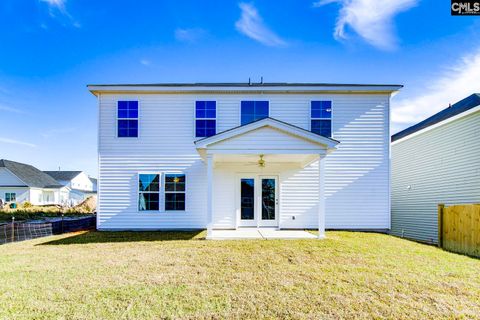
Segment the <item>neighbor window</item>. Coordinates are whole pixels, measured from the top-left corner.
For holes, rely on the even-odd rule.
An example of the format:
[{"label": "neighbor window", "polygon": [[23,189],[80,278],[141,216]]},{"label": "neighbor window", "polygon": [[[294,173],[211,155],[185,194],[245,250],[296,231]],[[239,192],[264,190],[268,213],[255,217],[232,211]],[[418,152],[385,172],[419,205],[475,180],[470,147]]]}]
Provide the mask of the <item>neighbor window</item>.
[{"label": "neighbor window", "polygon": [[331,132],[332,124],[331,126],[332,118],[332,105],[331,101],[311,101],[311,131],[320,135],[327,137],[331,137]]},{"label": "neighbor window", "polygon": [[269,116],[269,101],[241,101],[241,125],[243,125],[265,118]]},{"label": "neighbor window", "polygon": [[186,179],[185,174],[165,174],[165,210],[180,211],[185,211],[186,189]]},{"label": "neighbor window", "polygon": [[5,201],[8,202],[15,202],[16,200],[16,193],[5,193]]},{"label": "neighbor window", "polygon": [[118,101],[117,118],[117,137],[138,137],[138,101]]},{"label": "neighbor window", "polygon": [[208,137],[212,136],[216,134],[216,101],[196,101],[195,112],[195,137]]},{"label": "neighbor window", "polygon": [[160,195],[160,174],[139,174],[139,211],[159,211]]}]

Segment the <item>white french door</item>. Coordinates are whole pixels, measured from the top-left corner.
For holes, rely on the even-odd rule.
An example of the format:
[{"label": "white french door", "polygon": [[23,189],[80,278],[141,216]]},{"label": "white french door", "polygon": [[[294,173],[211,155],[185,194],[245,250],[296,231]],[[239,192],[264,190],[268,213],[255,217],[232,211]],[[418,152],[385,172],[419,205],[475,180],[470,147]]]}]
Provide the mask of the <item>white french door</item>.
[{"label": "white french door", "polygon": [[237,204],[238,226],[243,227],[264,227],[269,226],[274,227],[278,226],[278,198],[279,194],[278,189],[278,176],[254,175],[243,174],[237,179],[239,187],[237,193]]}]

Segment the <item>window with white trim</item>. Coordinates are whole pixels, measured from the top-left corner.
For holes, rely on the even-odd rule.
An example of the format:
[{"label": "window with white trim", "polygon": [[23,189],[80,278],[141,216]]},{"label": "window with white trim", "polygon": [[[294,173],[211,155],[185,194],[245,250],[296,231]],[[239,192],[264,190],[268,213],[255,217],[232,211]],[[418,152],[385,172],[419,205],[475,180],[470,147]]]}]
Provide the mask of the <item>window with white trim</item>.
[{"label": "window with white trim", "polygon": [[186,193],[186,178],[185,174],[171,174],[165,173],[165,211],[185,211]]},{"label": "window with white trim", "polygon": [[126,137],[138,137],[138,122],[139,118],[138,111],[138,101],[118,101],[117,112],[117,137],[121,138]]},{"label": "window with white trim", "polygon": [[195,137],[208,137],[212,136],[216,134],[216,101],[196,101],[195,110]]},{"label": "window with white trim", "polygon": [[332,101],[311,101],[311,132],[327,137],[331,137],[332,133],[331,134],[332,126]]},{"label": "window with white trim", "polygon": [[139,201],[138,205],[139,211],[160,211],[159,203],[160,205],[160,174],[139,174],[139,184]]},{"label": "window with white trim", "polygon": [[5,201],[8,202],[15,202],[16,200],[16,193],[5,193]]},{"label": "window with white trim", "polygon": [[241,101],[241,125],[243,125],[265,118],[269,117],[269,101]]}]

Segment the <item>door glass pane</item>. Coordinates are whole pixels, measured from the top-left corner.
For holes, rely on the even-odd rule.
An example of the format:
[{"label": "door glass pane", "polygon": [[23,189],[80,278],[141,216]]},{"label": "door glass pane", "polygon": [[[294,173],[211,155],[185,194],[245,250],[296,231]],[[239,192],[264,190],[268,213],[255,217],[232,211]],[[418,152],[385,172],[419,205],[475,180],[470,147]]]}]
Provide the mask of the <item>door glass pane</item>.
[{"label": "door glass pane", "polygon": [[275,220],[275,179],[270,179],[262,179],[262,220]]},{"label": "door glass pane", "polygon": [[241,179],[241,220],[254,220],[254,179]]}]

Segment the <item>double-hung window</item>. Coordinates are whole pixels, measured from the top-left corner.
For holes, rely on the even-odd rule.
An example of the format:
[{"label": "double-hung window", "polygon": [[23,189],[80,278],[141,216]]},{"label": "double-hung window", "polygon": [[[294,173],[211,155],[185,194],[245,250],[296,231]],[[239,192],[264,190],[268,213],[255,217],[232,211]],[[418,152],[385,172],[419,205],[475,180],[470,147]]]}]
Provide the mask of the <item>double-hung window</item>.
[{"label": "double-hung window", "polygon": [[138,101],[118,101],[117,114],[117,137],[138,137]]},{"label": "double-hung window", "polygon": [[196,101],[195,110],[195,137],[208,137],[212,136],[216,134],[216,101]]},{"label": "double-hung window", "polygon": [[311,101],[311,131],[317,134],[327,137],[331,137],[332,125],[332,105],[331,101]]},{"label": "double-hung window", "polygon": [[8,202],[15,202],[16,200],[16,193],[5,193],[5,201]]},{"label": "double-hung window", "polygon": [[269,116],[269,101],[241,101],[241,125],[243,125],[265,118]]},{"label": "double-hung window", "polygon": [[139,211],[157,211],[161,208],[159,207],[160,201],[160,174],[139,174]]},{"label": "double-hung window", "polygon": [[170,174],[166,173],[165,176],[165,210],[170,211],[185,211],[186,189],[186,179],[185,174]]}]

